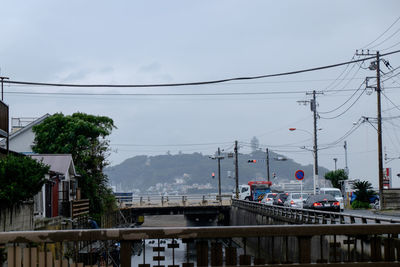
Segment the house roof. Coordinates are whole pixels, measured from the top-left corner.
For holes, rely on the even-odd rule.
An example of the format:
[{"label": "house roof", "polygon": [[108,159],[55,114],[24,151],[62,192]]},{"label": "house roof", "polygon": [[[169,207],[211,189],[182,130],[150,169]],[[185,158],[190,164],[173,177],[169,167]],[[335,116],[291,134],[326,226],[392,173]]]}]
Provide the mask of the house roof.
[{"label": "house roof", "polygon": [[76,176],[75,168],[71,154],[30,154],[32,155],[28,155],[34,159],[35,159],[44,163],[45,164],[50,166],[50,171],[51,171],[64,175],[69,172],[71,174],[75,176]]},{"label": "house roof", "polygon": [[51,115],[47,113],[43,116],[28,124],[19,130],[11,134],[10,133],[9,139],[11,139],[25,132],[30,129],[34,126],[40,124],[42,122]]}]

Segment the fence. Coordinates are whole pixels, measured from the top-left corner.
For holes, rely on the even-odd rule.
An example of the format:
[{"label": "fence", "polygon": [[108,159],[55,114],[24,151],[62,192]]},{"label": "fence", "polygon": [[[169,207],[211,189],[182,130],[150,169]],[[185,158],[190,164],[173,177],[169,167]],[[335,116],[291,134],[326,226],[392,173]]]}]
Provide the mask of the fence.
[{"label": "fence", "polygon": [[195,194],[193,195],[174,195],[166,196],[154,195],[138,196],[134,196],[132,202],[121,202],[121,204],[127,207],[134,206],[193,206],[216,205],[221,205],[219,204],[227,205],[231,205],[232,194],[221,194],[221,200],[217,194],[209,194],[203,195]]},{"label": "fence", "polygon": [[[398,237],[400,230],[400,224],[346,224],[344,225],[288,225],[208,227],[154,228],[79,230],[16,232],[0,233],[0,243],[4,244],[6,252],[4,261],[10,266],[64,266],[131,266],[132,256],[144,259],[138,262],[140,267],[153,265],[160,266],[167,260],[171,261],[173,266],[224,266],[276,264],[283,266],[302,266],[331,265],[335,266],[339,263],[355,266],[397,266],[400,259],[400,241]],[[151,249],[154,254],[150,261],[145,257],[146,247]],[[180,249],[184,257],[178,258],[175,252]],[[113,245],[117,243],[121,245],[119,249]]]},{"label": "fence", "polygon": [[291,223],[308,224],[353,224],[358,223],[363,224],[380,223],[378,224],[400,223],[400,219],[384,217],[363,216],[354,214],[350,214],[342,212],[330,212],[296,208],[272,205],[267,205],[255,202],[233,199],[232,202],[232,206],[255,213]]}]

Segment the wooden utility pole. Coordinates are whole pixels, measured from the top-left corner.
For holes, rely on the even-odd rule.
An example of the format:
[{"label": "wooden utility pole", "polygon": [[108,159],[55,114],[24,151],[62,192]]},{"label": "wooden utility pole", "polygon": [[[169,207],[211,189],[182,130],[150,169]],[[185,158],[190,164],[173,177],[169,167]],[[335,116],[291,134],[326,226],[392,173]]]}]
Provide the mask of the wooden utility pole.
[{"label": "wooden utility pole", "polygon": [[239,180],[238,163],[238,141],[235,141],[235,145],[234,149],[235,155],[235,175],[236,191],[236,199],[239,199]]},{"label": "wooden utility pole", "polygon": [[222,200],[221,197],[221,171],[220,162],[221,158],[220,153],[220,149],[218,146],[218,153],[217,157],[218,163],[218,194],[220,202]]},{"label": "wooden utility pole", "polygon": [[266,160],[267,176],[267,181],[270,182],[270,175],[269,160],[269,151],[267,147],[266,152]]},{"label": "wooden utility pole", "polygon": [[377,121],[378,153],[378,164],[379,189],[380,207],[381,210],[384,205],[383,190],[383,178],[384,174],[383,169],[383,162],[382,139],[382,128],[381,105],[381,94],[380,59],[380,54],[377,50],[376,54],[370,53],[369,50],[362,50],[361,53],[358,51],[356,51],[356,55],[361,56],[367,56],[376,55],[376,61],[371,63],[369,67],[370,70],[376,70],[376,78],[377,82],[376,86],[377,100]]},{"label": "wooden utility pole", "polygon": [[381,108],[381,102],[380,69],[380,55],[378,50],[376,53],[376,65],[377,85],[376,89],[377,95],[377,115],[378,131],[377,136],[378,134],[378,157],[379,179],[379,189],[380,205],[381,210],[384,204],[383,191],[383,167],[382,146],[382,129]]}]

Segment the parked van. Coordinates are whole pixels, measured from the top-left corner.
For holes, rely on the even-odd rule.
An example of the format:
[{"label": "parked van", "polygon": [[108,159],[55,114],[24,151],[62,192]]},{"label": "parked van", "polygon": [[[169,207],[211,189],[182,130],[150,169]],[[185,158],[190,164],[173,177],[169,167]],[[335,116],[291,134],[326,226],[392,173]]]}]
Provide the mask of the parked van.
[{"label": "parked van", "polygon": [[336,188],[320,188],[319,190],[319,194],[328,194],[333,196],[337,199],[336,200],[340,202],[340,210],[343,211],[344,209],[344,200],[341,192],[340,189]]}]

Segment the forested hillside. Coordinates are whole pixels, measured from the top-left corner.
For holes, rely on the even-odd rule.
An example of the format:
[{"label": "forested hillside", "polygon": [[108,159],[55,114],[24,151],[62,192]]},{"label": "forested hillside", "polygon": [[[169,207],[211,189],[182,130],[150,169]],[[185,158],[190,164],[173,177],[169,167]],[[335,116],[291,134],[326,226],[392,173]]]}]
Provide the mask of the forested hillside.
[{"label": "forested hillside", "polygon": [[[116,166],[108,167],[105,171],[109,178],[111,185],[116,186],[117,191],[133,191],[137,193],[194,193],[217,192],[218,184],[217,160],[211,158],[207,155],[203,155],[199,153],[187,154],[148,156],[136,156],[128,159]],[[280,160],[283,156],[270,151],[270,167],[271,181],[275,184],[281,182],[287,182],[295,180],[294,175],[296,170],[301,169],[305,171],[306,177],[304,181],[304,187],[312,187],[312,165],[303,166],[290,159],[284,161]],[[239,154],[239,184],[246,183],[250,180],[266,180],[266,153],[259,150],[249,154]],[[228,158],[226,154],[225,157],[221,162],[221,183],[223,192],[232,192],[235,182],[235,175],[234,158]],[[324,168],[320,168],[320,178],[328,170]],[[256,159],[257,163],[248,163],[248,159]],[[211,178],[214,171],[215,179]]]}]

